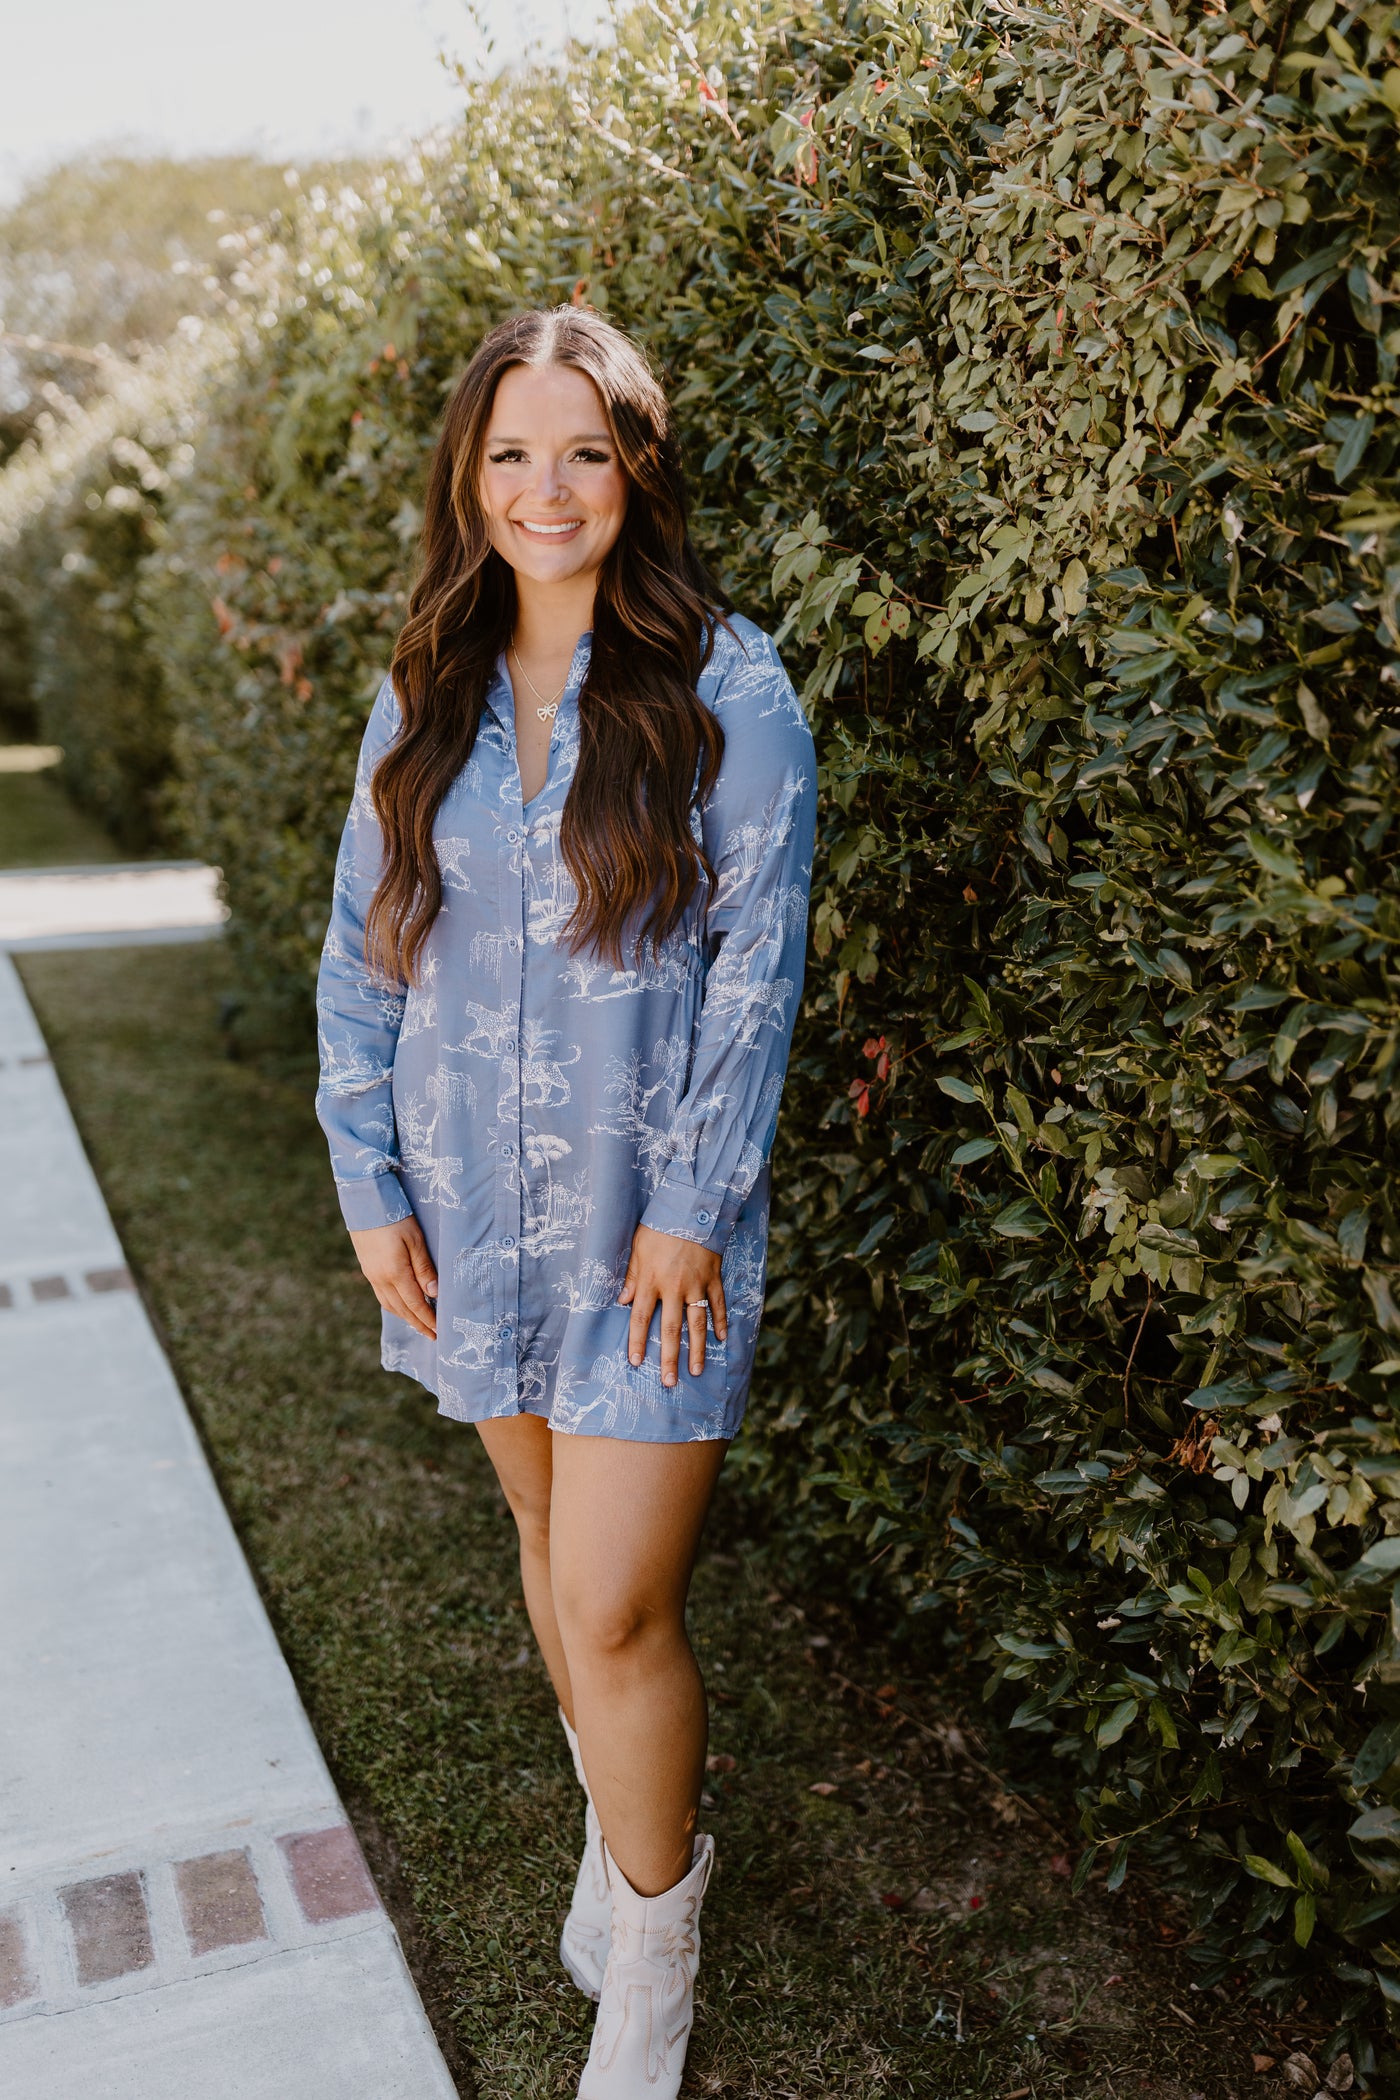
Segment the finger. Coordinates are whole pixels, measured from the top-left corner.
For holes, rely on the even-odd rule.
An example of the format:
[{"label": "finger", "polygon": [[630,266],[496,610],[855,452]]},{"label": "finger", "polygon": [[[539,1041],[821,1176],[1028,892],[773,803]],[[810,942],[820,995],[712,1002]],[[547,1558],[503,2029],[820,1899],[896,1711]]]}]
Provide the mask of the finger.
[{"label": "finger", "polygon": [[722,1343],[727,1341],[727,1310],[722,1279],[717,1275],[708,1287],[708,1299],[717,1337]]},{"label": "finger", "polygon": [[420,1228],[415,1227],[407,1239],[408,1254],[416,1282],[424,1295],[435,1299],[438,1292],[438,1282],[435,1267]]},{"label": "finger", "polygon": [[399,1299],[407,1305],[412,1322],[419,1331],[431,1338],[436,1338],[435,1308],[430,1305],[421,1288],[412,1262],[405,1253],[395,1267],[389,1280]]},{"label": "finger", "polygon": [[688,1342],[688,1360],[690,1375],[695,1378],[703,1373],[705,1365],[708,1305],[706,1301],[695,1304],[687,1304],[686,1311]]},{"label": "finger", "polygon": [[619,1294],[618,1303],[623,1304],[628,1304],[632,1302],[636,1287],[636,1273],[637,1267],[635,1255],[631,1255],[629,1259],[623,1286]]},{"label": "finger", "polygon": [[425,1325],[391,1282],[386,1281],[376,1286],[376,1294],[383,1309],[430,1339],[435,1339],[435,1335]]},{"label": "finger", "polygon": [[661,1347],[661,1372],[663,1385],[670,1386],[678,1382],[680,1341],[685,1314],[683,1297],[679,1290],[675,1290],[662,1299],[660,1335]]},{"label": "finger", "polygon": [[638,1281],[634,1286],[628,1346],[629,1360],[634,1367],[640,1365],[644,1358],[651,1319],[658,1297],[655,1287],[648,1282]]}]

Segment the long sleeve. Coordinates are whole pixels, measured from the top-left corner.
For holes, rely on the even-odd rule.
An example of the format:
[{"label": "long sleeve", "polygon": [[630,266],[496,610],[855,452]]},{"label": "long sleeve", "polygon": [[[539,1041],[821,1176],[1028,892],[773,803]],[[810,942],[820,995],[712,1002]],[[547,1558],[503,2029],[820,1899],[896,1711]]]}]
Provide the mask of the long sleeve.
[{"label": "long sleeve", "polygon": [[673,1115],[667,1166],[642,1216],[646,1226],[721,1251],[771,1152],[803,976],[815,825],[816,769],[812,735],[773,644],[745,622],[746,638],[710,702],[726,736],[721,769],[702,816],[704,841],[717,878],[707,922],[712,959],[706,978],[697,1044],[687,1087]]},{"label": "long sleeve", "polygon": [[382,835],[369,790],[373,768],[398,728],[399,712],[390,682],[386,678],[377,698],[361,746],[354,792],[337,859],[330,921],[323,948],[317,990],[320,1083],[316,1098],[317,1115],[328,1138],[335,1181],[346,1225],[353,1231],[399,1221],[412,1213],[398,1176],[399,1152],[392,1096],[392,1068],[404,1011],[405,988],[378,981],[367,967],[364,951],[364,923],[382,865]]}]

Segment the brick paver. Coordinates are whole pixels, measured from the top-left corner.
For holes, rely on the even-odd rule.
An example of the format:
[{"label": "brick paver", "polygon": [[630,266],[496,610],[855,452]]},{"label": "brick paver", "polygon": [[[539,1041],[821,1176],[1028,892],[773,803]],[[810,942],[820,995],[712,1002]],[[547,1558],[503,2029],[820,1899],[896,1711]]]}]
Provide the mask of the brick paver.
[{"label": "brick paver", "polygon": [[134,1289],[134,1281],[128,1269],[124,1266],[93,1269],[86,1272],[84,1280],[89,1290],[100,1293]]},{"label": "brick paver", "polygon": [[17,1915],[0,1915],[0,2011],[8,2010],[37,1995],[38,1985],[30,1961],[23,1924]]},{"label": "brick paver", "polygon": [[60,1896],[71,1932],[77,1980],[83,1986],[107,1982],[149,1968],[155,1957],[141,1876],[134,1872],[86,1880],[63,1889]]},{"label": "brick paver", "polygon": [[268,1938],[265,1915],[250,1855],[246,1849],[207,1854],[177,1863],[175,1877],[183,1922],[192,1953],[199,1956],[227,1947],[243,1945]]},{"label": "brick paver", "polygon": [[353,1834],[346,1824],[330,1828],[286,1836],[279,1840],[302,1913],[309,1923],[320,1924],[355,1916],[377,1907],[378,1897]]}]

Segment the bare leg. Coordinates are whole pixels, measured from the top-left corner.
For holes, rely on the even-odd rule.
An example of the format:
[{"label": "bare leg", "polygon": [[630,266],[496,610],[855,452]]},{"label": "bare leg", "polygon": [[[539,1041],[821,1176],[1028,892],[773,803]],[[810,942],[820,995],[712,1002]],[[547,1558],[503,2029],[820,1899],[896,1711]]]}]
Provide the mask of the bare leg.
[{"label": "bare leg", "polygon": [[554,1436],[544,1419],[531,1414],[478,1423],[477,1427],[514,1516],[519,1537],[521,1579],[531,1624],[560,1706],[572,1726],[573,1705],[569,1674],[553,1604],[550,1565],[550,1509]]},{"label": "bare leg", "polygon": [[727,1446],[721,1441],[662,1444],[556,1434],[549,1530],[553,1600],[585,1769],[609,1851],[638,1894],[654,1896],[675,1886],[690,1870],[707,1740],[706,1692],[685,1629],[685,1603],[701,1530]]}]

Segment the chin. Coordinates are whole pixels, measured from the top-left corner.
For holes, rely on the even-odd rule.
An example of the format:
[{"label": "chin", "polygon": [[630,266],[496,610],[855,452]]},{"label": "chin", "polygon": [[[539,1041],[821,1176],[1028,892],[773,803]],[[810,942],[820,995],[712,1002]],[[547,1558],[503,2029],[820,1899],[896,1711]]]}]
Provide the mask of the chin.
[{"label": "chin", "polygon": [[532,548],[514,550],[513,556],[507,556],[513,567],[541,583],[570,581],[582,574],[592,573],[598,566],[597,558],[572,545],[567,551],[561,549],[558,553],[538,552]]},{"label": "chin", "polygon": [[585,563],[529,558],[525,560],[516,559],[512,565],[517,570],[542,583],[569,581],[590,566]]},{"label": "chin", "polygon": [[498,554],[513,568],[541,578],[571,571],[578,566],[576,541],[567,548],[555,548],[526,540],[508,525],[502,531],[492,533],[492,542]]}]

